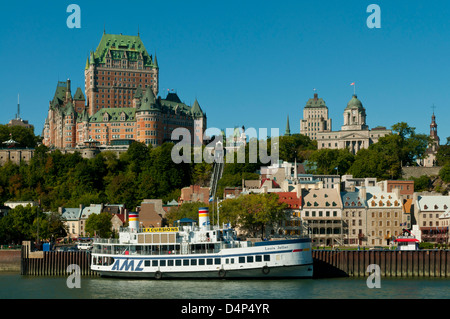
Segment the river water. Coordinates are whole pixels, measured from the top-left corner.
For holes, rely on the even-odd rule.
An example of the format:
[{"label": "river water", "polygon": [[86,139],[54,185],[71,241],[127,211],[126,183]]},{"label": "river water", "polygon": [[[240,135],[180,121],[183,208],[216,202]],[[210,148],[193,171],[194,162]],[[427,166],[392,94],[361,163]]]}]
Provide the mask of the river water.
[{"label": "river water", "polygon": [[381,278],[379,288],[369,288],[366,278],[305,279],[260,280],[136,280],[94,277],[80,277],[79,288],[73,286],[76,281],[71,281],[64,277],[43,277],[25,276],[15,273],[0,273],[0,299],[118,299],[254,299],[450,299],[450,278]]}]

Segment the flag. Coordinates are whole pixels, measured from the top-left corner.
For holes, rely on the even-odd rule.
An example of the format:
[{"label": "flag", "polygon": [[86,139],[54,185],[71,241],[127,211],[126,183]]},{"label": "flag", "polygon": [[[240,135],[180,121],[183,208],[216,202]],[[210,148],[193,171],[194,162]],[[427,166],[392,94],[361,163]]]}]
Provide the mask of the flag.
[{"label": "flag", "polygon": [[354,82],[349,85],[355,85],[355,82]]},{"label": "flag", "polygon": [[211,202],[215,199],[213,197],[210,197],[209,202]]}]

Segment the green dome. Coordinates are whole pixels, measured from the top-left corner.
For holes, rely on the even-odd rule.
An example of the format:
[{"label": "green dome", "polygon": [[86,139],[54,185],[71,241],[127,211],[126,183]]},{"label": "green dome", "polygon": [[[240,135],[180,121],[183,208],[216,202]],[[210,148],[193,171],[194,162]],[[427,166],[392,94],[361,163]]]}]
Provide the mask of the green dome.
[{"label": "green dome", "polygon": [[362,109],[363,107],[362,103],[361,102],[357,97],[357,95],[353,95],[352,99],[348,102],[347,107],[348,108],[355,108]]}]

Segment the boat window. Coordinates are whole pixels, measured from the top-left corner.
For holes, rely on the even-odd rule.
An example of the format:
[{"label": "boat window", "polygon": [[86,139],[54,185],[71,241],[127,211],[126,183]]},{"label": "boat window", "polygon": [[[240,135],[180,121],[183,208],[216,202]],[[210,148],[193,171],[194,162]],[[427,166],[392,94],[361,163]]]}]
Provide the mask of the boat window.
[{"label": "boat window", "polygon": [[261,255],[257,255],[256,257],[255,255],[255,261],[257,262],[261,262],[262,260],[262,256]]},{"label": "boat window", "polygon": [[217,265],[221,263],[221,259],[219,258],[215,258],[214,263]]},{"label": "boat window", "polygon": [[181,266],[181,260],[177,259],[175,262],[176,267],[177,266]]},{"label": "boat window", "polygon": [[199,259],[198,262],[199,260],[199,265],[205,265],[205,259]]},{"label": "boat window", "polygon": [[253,262],[253,256],[247,256],[247,262],[250,262],[248,263]]},{"label": "boat window", "polygon": [[160,260],[160,266],[166,266],[166,260]]},{"label": "boat window", "polygon": [[264,261],[270,261],[270,255],[264,255]]},{"label": "boat window", "polygon": [[189,266],[189,259],[184,259],[183,262],[183,266]]},{"label": "boat window", "polygon": [[192,259],[191,261],[191,265],[197,265],[197,259]]},{"label": "boat window", "polygon": [[158,265],[158,260],[154,260],[153,259],[152,264],[153,267],[157,267]]},{"label": "boat window", "polygon": [[227,257],[225,260],[226,265],[227,264],[229,264],[229,259]]},{"label": "boat window", "polygon": [[245,257],[239,257],[239,263],[245,263]]},{"label": "boat window", "polygon": [[174,264],[174,260],[168,260],[168,266],[173,266]]},{"label": "boat window", "polygon": [[149,267],[150,265],[150,261],[148,260],[146,260],[144,264],[144,266]]},{"label": "boat window", "polygon": [[234,264],[235,259],[233,258],[231,258],[231,264]]},{"label": "boat window", "polygon": [[207,265],[212,265],[213,263],[213,259],[211,258],[209,258],[205,261],[207,261]]}]

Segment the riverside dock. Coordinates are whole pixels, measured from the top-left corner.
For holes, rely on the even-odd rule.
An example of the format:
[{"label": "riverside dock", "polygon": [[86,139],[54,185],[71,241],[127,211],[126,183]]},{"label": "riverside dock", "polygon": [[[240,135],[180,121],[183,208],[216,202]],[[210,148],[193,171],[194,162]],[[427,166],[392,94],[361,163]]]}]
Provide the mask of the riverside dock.
[{"label": "riverside dock", "polygon": [[[433,250],[401,251],[385,250],[375,251],[367,250],[363,251],[341,250],[313,250],[314,270],[314,278],[353,277],[368,277],[367,267],[372,264],[380,266],[381,277],[429,277],[450,278],[450,250]],[[73,272],[67,273],[67,267],[72,264],[78,264],[82,276],[98,276],[90,268],[91,253],[83,251],[73,252],[44,251],[31,252],[28,245],[24,245],[18,253],[21,257],[13,260],[20,260],[20,271],[21,275],[42,276],[67,276]],[[8,255],[10,260],[12,255]]]}]

